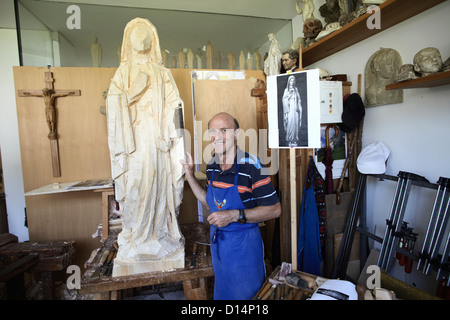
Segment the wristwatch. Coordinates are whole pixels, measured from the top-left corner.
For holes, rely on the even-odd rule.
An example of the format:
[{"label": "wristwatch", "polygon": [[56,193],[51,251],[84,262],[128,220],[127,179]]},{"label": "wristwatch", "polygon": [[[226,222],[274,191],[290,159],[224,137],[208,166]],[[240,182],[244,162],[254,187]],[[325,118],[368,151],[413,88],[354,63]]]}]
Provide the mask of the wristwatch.
[{"label": "wristwatch", "polygon": [[239,224],[243,224],[246,223],[247,220],[245,215],[245,211],[243,209],[239,209],[239,215],[238,222]]}]

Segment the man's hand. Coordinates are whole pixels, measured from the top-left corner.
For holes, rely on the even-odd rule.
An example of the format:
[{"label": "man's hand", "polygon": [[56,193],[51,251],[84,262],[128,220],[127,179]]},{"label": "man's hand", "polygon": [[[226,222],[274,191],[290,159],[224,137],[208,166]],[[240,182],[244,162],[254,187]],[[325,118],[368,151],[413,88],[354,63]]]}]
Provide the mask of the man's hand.
[{"label": "man's hand", "polygon": [[207,219],[210,224],[213,225],[220,227],[224,227],[233,222],[237,222],[239,215],[239,210],[220,210],[222,211],[217,211],[209,215]]},{"label": "man's hand", "polygon": [[185,170],[186,174],[194,174],[194,163],[192,157],[189,152],[186,152],[186,154],[185,159],[180,159],[180,162],[183,166]]}]

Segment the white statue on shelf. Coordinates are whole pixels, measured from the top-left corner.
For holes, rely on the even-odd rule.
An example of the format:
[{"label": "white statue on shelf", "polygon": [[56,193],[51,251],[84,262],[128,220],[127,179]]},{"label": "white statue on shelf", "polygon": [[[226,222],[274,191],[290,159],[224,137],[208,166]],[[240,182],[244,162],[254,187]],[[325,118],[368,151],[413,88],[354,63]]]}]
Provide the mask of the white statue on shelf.
[{"label": "white statue on shelf", "polygon": [[[299,15],[302,14],[303,22],[305,22],[310,19],[314,19],[314,8],[315,10],[314,4],[312,0],[300,0],[296,2],[296,10]],[[302,8],[299,7],[299,2],[303,2],[304,4]]]},{"label": "white statue on shelf", "polygon": [[98,40],[96,36],[94,36],[93,42],[91,45],[91,55],[92,59],[93,67],[99,67],[101,66],[102,58],[102,47],[98,42]]},{"label": "white statue on shelf", "polygon": [[179,161],[184,155],[184,141],[177,128],[182,120],[183,104],[171,72],[163,66],[157,30],[147,19],[135,18],[125,26],[122,45],[121,62],[111,82],[107,98],[107,122],[112,174],[115,184],[115,195],[120,207],[123,218],[122,230],[118,237],[119,250],[114,261],[113,276],[125,275],[184,267],[184,238],[180,232],[177,217],[182,198],[184,185],[183,168]]},{"label": "white statue on shelf", "polygon": [[272,75],[276,75],[280,73],[281,63],[281,59],[282,55],[281,51],[281,47],[277,40],[276,41],[274,34],[269,32],[268,36],[270,43],[270,45],[268,55],[264,62],[264,73],[268,76]]}]

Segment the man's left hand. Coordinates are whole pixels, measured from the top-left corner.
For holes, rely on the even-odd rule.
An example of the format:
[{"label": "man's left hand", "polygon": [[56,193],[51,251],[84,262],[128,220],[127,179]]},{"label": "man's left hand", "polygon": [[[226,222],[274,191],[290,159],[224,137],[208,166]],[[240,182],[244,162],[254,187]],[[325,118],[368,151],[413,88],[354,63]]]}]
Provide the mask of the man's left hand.
[{"label": "man's left hand", "polygon": [[209,215],[207,219],[210,224],[220,227],[224,227],[231,223],[232,222],[236,222],[239,216],[239,210],[220,210],[222,211],[217,211]]}]

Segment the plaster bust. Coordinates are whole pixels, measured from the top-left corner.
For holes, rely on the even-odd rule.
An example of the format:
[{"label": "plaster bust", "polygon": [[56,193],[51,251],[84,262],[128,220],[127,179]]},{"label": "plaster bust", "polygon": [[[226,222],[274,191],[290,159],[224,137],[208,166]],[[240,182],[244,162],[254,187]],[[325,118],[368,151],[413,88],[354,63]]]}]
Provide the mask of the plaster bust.
[{"label": "plaster bust", "polygon": [[432,47],[428,47],[423,49],[416,53],[413,60],[414,66],[415,71],[420,73],[422,76],[426,76],[435,73],[439,72],[443,64],[440,52],[437,48]]},{"label": "plaster bust", "polygon": [[366,106],[373,106],[399,103],[403,101],[403,90],[385,90],[386,85],[397,82],[398,76],[398,72],[402,63],[400,55],[395,49],[383,48],[374,53],[370,58],[365,67],[365,76],[366,82],[365,84]]}]

